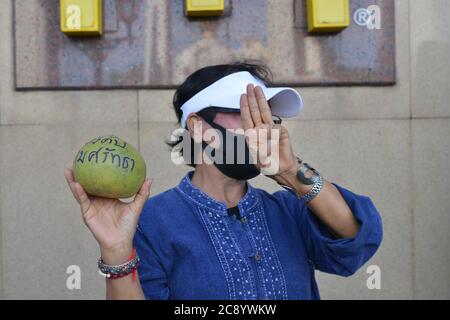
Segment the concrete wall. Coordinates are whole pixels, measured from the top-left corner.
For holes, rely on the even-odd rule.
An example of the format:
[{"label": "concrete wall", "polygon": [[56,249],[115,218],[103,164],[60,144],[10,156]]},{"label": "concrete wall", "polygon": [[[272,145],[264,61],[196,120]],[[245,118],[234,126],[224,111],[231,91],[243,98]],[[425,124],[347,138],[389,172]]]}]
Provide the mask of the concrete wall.
[{"label": "concrete wall", "polygon": [[[450,200],[447,193],[450,188],[450,58],[450,24],[447,0],[396,0],[397,85],[392,87],[299,88],[305,99],[305,111],[299,118],[286,122],[293,138],[296,152],[321,171],[326,178],[361,194],[369,195],[380,210],[384,220],[385,238],[381,248],[369,263],[381,267],[382,290],[368,290],[366,286],[366,265],[353,277],[347,279],[318,273],[319,284],[323,298],[374,299],[450,298],[450,232]],[[95,242],[82,222],[79,211],[64,181],[63,169],[70,164],[79,147],[94,136],[112,132],[139,146],[147,162],[150,176],[155,179],[152,193],[158,193],[175,185],[188,169],[170,164],[164,139],[176,123],[170,104],[173,92],[161,90],[35,92],[18,92],[14,91],[12,10],[11,1],[5,1],[0,12],[0,27],[2,39],[0,43],[0,267],[0,295],[7,299],[84,299],[104,299],[104,279],[96,273],[96,260],[99,253]],[[66,270],[69,265],[79,265],[82,272],[81,290],[66,289]],[[278,187],[262,177],[253,181],[256,186],[275,191]]]}]

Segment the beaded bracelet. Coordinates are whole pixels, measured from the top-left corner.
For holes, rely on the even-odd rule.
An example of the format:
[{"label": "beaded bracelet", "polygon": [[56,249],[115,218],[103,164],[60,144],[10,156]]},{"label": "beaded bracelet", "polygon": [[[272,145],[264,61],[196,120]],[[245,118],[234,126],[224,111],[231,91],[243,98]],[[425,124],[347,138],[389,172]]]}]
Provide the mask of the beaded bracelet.
[{"label": "beaded bracelet", "polygon": [[119,265],[109,265],[105,264],[101,256],[98,261],[98,268],[107,278],[111,279],[115,279],[122,278],[132,273],[135,278],[137,269],[139,265],[140,260],[137,254],[135,248],[132,255],[127,262]]}]

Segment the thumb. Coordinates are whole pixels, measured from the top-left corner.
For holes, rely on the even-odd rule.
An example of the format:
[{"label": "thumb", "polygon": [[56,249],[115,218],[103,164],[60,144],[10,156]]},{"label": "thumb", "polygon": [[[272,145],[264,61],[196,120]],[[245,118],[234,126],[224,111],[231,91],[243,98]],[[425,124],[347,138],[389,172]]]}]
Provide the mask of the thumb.
[{"label": "thumb", "polygon": [[146,179],[141,187],[139,191],[136,195],[134,200],[130,203],[130,207],[134,214],[135,214],[139,217],[142,210],[144,206],[146,201],[148,200],[150,193],[151,186],[153,182],[153,179]]}]

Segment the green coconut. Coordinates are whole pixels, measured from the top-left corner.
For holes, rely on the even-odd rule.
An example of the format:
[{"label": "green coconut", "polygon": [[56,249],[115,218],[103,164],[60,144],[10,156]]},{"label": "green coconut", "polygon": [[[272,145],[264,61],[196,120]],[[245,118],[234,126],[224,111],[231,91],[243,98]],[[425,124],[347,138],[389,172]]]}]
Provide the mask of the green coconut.
[{"label": "green coconut", "polygon": [[88,194],[94,196],[117,199],[120,198],[128,198],[136,194],[142,185],[146,177],[146,165],[144,160],[136,148],[129,144],[119,137],[112,135],[106,135],[94,139],[85,144],[77,154],[74,160],[73,166],[74,176],[75,180],[80,183]]}]

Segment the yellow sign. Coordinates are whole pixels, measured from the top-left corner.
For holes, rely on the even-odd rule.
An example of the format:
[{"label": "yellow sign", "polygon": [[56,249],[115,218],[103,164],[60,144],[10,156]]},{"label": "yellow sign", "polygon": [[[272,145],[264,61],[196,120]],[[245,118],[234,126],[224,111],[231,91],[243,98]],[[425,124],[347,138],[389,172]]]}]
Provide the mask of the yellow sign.
[{"label": "yellow sign", "polygon": [[200,16],[220,16],[223,12],[225,7],[224,0],[186,0],[186,15],[191,17]]},{"label": "yellow sign", "polygon": [[350,25],[350,17],[349,0],[307,0],[308,32],[333,32],[342,30]]},{"label": "yellow sign", "polygon": [[103,31],[103,11],[102,0],[60,0],[61,29],[65,34],[77,36],[90,35],[102,35]]}]

